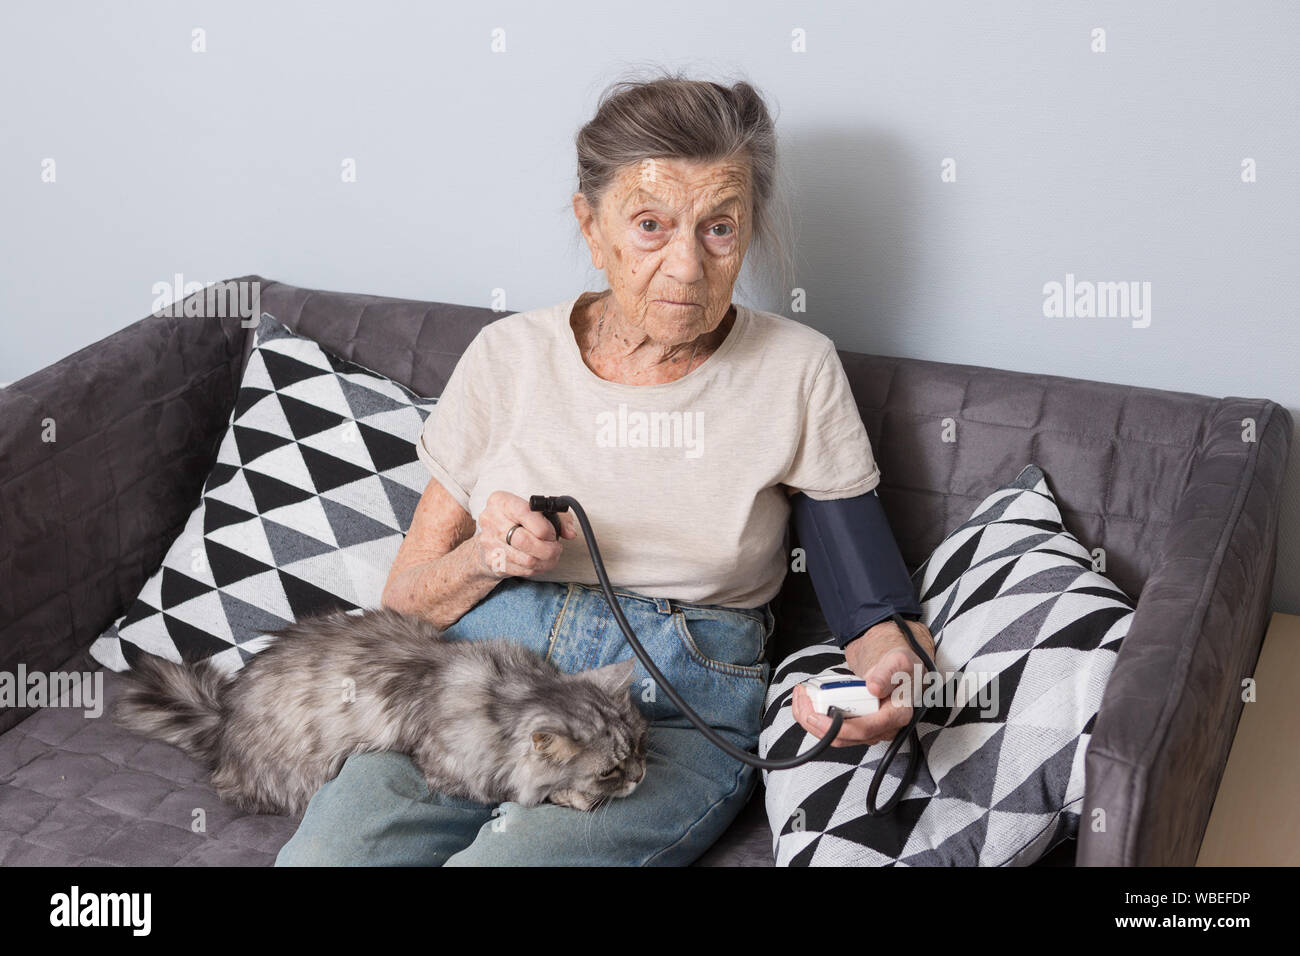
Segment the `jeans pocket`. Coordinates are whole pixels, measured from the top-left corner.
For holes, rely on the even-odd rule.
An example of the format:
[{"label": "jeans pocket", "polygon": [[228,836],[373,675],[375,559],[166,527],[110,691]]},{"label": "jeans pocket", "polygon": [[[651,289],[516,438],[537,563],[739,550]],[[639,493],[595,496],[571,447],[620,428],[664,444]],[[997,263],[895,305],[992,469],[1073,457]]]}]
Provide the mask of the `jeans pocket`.
[{"label": "jeans pocket", "polygon": [[678,636],[690,658],[704,667],[725,674],[762,680],[766,677],[765,647],[769,634],[766,619],[743,613],[735,613],[679,604],[673,611],[674,623]]}]

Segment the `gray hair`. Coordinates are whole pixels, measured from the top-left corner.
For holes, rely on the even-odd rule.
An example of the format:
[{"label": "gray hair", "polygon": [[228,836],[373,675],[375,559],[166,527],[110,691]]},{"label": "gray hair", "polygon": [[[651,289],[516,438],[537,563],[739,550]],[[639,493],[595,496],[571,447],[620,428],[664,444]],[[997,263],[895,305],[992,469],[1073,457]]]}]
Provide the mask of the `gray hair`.
[{"label": "gray hair", "polygon": [[754,273],[779,284],[781,298],[788,297],[793,278],[790,248],[790,217],[784,189],[779,187],[776,128],[763,97],[750,83],[739,79],[730,86],[657,70],[658,75],[645,79],[623,79],[610,84],[602,93],[594,116],[576,135],[578,189],[596,211],[614,178],[626,167],[654,158],[674,158],[710,162],[743,158],[749,160],[753,196],[751,249],[757,249],[758,265],[750,265]]}]

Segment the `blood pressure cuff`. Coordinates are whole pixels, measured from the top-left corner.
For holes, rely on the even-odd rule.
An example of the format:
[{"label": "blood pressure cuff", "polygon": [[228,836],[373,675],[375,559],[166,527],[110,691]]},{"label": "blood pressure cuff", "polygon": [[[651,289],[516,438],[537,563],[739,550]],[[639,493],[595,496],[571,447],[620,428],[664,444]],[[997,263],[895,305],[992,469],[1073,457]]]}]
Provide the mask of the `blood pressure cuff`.
[{"label": "blood pressure cuff", "polygon": [[807,565],[818,601],[829,626],[841,649],[869,628],[898,612],[904,619],[919,620],[922,614],[911,580],[875,489],[862,495],[834,500],[816,500],[799,491],[789,498],[798,542],[805,550]]}]

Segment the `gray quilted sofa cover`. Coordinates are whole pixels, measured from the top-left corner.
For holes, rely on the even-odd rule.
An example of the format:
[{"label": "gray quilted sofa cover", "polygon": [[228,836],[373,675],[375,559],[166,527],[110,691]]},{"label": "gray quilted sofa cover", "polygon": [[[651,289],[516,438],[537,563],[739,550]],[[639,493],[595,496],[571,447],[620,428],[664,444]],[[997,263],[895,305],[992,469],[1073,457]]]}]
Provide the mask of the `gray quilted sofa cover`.
[{"label": "gray quilted sofa cover", "polygon": [[[1086,828],[1045,862],[1088,865],[1193,864],[1242,707],[1238,685],[1254,669],[1269,612],[1281,492],[1293,426],[1289,411],[1270,400],[1212,397],[951,364],[841,352],[883,475],[881,494],[906,561],[913,570],[980,500],[1032,460],[1047,472],[1070,529],[1089,547],[1105,547],[1110,577],[1138,600],[1135,620],[1114,667],[1088,753],[1085,822],[1092,807],[1106,810],[1105,831]],[[252,336],[238,319],[147,317],[0,391],[0,672],[97,670],[86,648],[134,599],[195,506],[230,415]],[[216,798],[196,764],[168,745],[137,738],[75,709],[0,709],[0,864],[268,865],[297,823],[288,817],[242,815]],[[248,275],[261,284],[261,308],[335,352],[431,396],[439,394],[463,349],[482,325],[500,316],[487,309],[304,289]],[[779,626],[772,657],[828,635],[805,575],[790,575],[776,605]],[[702,864],[771,864],[771,844],[760,793]],[[933,441],[944,418],[957,422],[957,443]],[[39,440],[47,418],[57,422],[57,442]],[[207,815],[200,833],[191,825],[195,807]],[[104,682],[110,701],[120,682],[109,672]],[[1255,441],[1243,441],[1243,421],[1252,419]]]}]

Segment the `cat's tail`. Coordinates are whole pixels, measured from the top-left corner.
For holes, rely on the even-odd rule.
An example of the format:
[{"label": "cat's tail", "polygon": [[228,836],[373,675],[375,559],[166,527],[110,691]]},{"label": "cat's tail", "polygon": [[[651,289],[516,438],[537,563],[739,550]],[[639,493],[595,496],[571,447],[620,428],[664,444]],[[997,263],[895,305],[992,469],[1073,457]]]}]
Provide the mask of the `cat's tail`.
[{"label": "cat's tail", "polygon": [[207,662],[196,664],[177,664],[154,655],[142,654],[133,668],[124,674],[129,683],[118,698],[114,712],[114,721],[127,729],[171,743],[208,766],[214,765],[220,733],[221,694],[229,678]]}]

